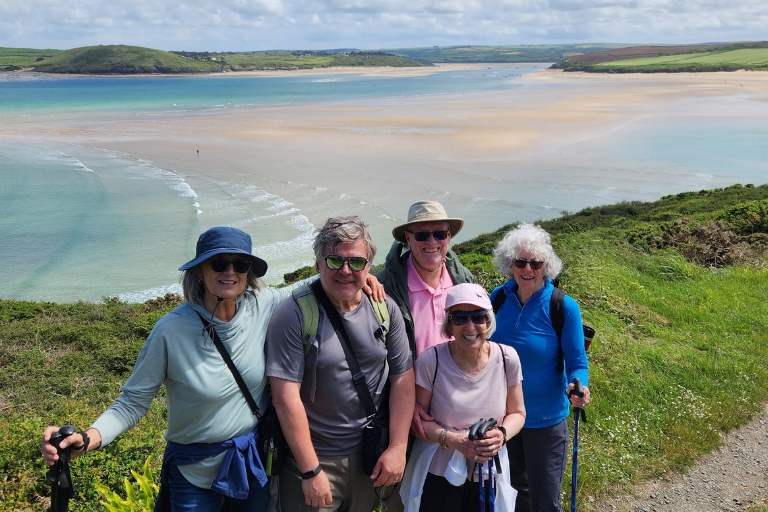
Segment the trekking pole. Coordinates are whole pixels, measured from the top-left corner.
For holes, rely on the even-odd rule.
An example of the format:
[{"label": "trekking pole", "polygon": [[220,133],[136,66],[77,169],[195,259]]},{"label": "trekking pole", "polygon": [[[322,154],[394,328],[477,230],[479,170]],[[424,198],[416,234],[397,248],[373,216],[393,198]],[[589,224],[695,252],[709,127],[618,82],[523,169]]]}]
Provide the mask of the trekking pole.
[{"label": "trekking pole", "polygon": [[51,485],[51,512],[67,512],[69,500],[74,496],[74,487],[72,483],[70,471],[71,459],[70,455],[71,447],[60,449],[60,442],[67,437],[75,433],[76,429],[71,424],[60,427],[59,431],[52,434],[49,442],[57,449],[58,459],[51,468],[47,471],[46,476]]},{"label": "trekking pole", "polygon": [[495,512],[495,497],[494,482],[493,463],[493,459],[488,461],[488,496],[489,512]]},{"label": "trekking pole", "polygon": [[[574,407],[574,436],[573,441],[572,464],[571,500],[571,512],[576,512],[577,475],[578,473],[578,437],[579,423],[580,415],[586,422],[586,416],[584,411],[582,408]],[[574,394],[579,397],[584,397],[584,390],[579,378],[573,378],[574,389],[569,392],[569,396],[574,395]]]},{"label": "trekking pole", "polygon": [[483,467],[482,463],[477,464],[479,477],[479,498],[480,506],[479,508],[480,512],[485,512],[485,495],[483,473]]}]

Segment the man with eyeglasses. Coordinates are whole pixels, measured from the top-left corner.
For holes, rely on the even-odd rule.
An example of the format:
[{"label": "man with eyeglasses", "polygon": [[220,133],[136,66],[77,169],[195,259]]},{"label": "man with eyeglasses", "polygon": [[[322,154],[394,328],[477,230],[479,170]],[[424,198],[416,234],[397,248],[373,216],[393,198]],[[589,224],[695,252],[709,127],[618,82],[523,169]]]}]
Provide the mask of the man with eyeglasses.
[{"label": "man with eyeglasses", "polygon": [[[427,348],[448,341],[441,328],[445,314],[444,309],[447,290],[458,283],[474,283],[475,279],[469,270],[460,263],[457,255],[449,248],[451,238],[459,233],[465,222],[459,218],[449,218],[443,206],[439,202],[422,200],[415,203],[409,209],[407,222],[394,228],[392,232],[395,240],[386,258],[385,267],[377,275],[386,292],[398,304],[404,320],[411,350],[415,358]],[[417,406],[413,420],[412,433],[424,440],[424,434],[420,418],[430,418]]]},{"label": "man with eyeglasses", "polygon": [[[307,353],[303,339],[303,317],[297,300],[287,300],[278,307],[270,323],[267,338],[267,369],[275,408],[292,454],[280,473],[280,505],[283,512],[312,511],[328,507],[334,510],[355,512],[372,510],[378,499],[377,494],[388,496],[392,491],[378,488],[393,486],[402,479],[410,424],[415,402],[415,384],[412,361],[402,316],[394,302],[388,298],[389,327],[380,323],[371,303],[362,293],[376,249],[365,224],[359,217],[330,218],[317,234],[313,246],[320,280],[310,288],[317,301],[320,317],[316,337]],[[362,463],[363,431],[368,422],[361,395],[355,385],[339,332],[344,335],[365,379],[364,383],[377,409],[389,406],[389,445],[381,455],[370,477],[364,473]],[[389,398],[385,399],[387,382],[389,386]]]}]

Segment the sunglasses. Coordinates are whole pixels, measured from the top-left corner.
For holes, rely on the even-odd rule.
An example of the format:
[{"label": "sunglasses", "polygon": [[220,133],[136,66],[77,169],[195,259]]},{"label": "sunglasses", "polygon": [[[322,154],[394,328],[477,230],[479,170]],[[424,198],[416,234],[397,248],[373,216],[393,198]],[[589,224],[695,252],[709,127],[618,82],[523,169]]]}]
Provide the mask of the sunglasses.
[{"label": "sunglasses", "polygon": [[438,230],[436,231],[407,231],[414,236],[415,240],[419,242],[423,242],[428,241],[431,235],[436,241],[442,241],[447,239],[450,235],[450,230]]},{"label": "sunglasses", "polygon": [[211,270],[218,273],[226,271],[231,263],[232,264],[234,271],[239,274],[248,273],[251,267],[251,259],[236,259],[231,261],[224,258],[212,258],[209,260],[210,264]]},{"label": "sunglasses", "polygon": [[480,311],[459,311],[450,314],[450,319],[453,325],[458,327],[466,324],[468,320],[471,320],[474,325],[486,325],[488,318],[488,312],[484,310]]},{"label": "sunglasses", "polygon": [[530,265],[531,269],[535,271],[541,269],[544,263],[543,261],[530,261],[522,259],[515,259],[513,263],[516,268],[521,269],[525,269],[526,265]]},{"label": "sunglasses", "polygon": [[369,261],[363,257],[345,257],[338,255],[331,254],[324,257],[327,268],[331,270],[338,270],[342,268],[345,262],[347,263],[352,271],[359,272],[365,268]]}]

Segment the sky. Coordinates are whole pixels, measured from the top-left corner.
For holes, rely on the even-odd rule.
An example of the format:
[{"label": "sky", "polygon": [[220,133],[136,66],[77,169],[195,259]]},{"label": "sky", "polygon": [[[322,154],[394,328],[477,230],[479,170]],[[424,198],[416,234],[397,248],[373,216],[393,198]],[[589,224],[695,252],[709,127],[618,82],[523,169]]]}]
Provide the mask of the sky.
[{"label": "sky", "polygon": [[366,50],[431,46],[590,43],[654,43],[667,44],[767,40],[768,36],[768,1],[764,0],[217,0],[0,0],[0,47],[65,49],[101,44],[124,44],[167,50],[205,51],[314,50],[353,48]]}]

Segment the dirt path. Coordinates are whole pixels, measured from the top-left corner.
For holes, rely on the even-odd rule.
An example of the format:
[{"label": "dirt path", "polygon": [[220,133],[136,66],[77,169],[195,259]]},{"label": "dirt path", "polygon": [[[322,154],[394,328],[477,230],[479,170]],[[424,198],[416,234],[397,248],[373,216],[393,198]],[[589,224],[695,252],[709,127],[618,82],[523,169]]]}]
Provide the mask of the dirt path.
[{"label": "dirt path", "polygon": [[753,503],[765,503],[768,498],[768,403],[762,413],[751,422],[724,435],[725,446],[695,464],[687,473],[673,475],[640,485],[636,489],[635,496],[617,498],[606,503],[602,510],[626,512],[673,512],[746,511]]}]

